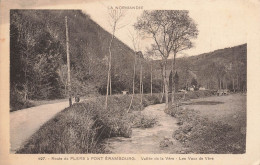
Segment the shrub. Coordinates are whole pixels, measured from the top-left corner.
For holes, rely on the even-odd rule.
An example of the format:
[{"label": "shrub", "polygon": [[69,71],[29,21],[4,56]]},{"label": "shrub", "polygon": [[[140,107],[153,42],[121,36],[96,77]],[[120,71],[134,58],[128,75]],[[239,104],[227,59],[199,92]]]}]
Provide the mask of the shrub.
[{"label": "shrub", "polygon": [[153,94],[152,96],[150,95],[145,95],[145,97],[149,103],[149,105],[154,104],[159,104],[160,103],[159,94]]},{"label": "shrub", "polygon": [[[65,109],[59,113],[52,119],[46,123],[28,140],[22,148],[17,151],[17,153],[68,153],[73,154],[78,153],[104,153],[105,151],[101,144],[102,140],[106,138],[118,136],[127,137],[131,137],[132,130],[131,129],[132,124],[131,113],[127,113],[131,97],[127,95],[108,96],[108,109],[104,109],[105,96],[93,98],[86,101],[72,105],[71,107]],[[139,127],[150,127],[156,123],[156,119],[141,117],[139,123]],[[140,106],[140,97],[134,97],[132,109]],[[145,100],[146,96],[144,95]]]},{"label": "shrub", "polygon": [[14,88],[10,90],[10,110],[11,112],[14,111],[26,108],[33,107],[34,105],[33,103],[28,100],[25,100],[21,94],[17,89],[13,87]]},{"label": "shrub", "polygon": [[130,118],[131,124],[132,122],[132,127],[135,128],[150,128],[154,126],[157,122],[157,119],[154,117],[143,115],[139,113],[134,113],[136,114],[132,114],[132,116]]},{"label": "shrub", "polygon": [[180,126],[178,130],[174,132],[173,137],[177,140],[183,143],[186,147],[190,148],[191,153],[203,154],[207,153],[208,154],[213,154],[220,153],[218,154],[231,153],[235,154],[240,153],[245,153],[246,136],[239,130],[227,124],[224,124],[220,122],[210,122],[207,118],[199,116],[199,113],[193,110],[187,110],[181,109],[176,112],[175,117],[179,120]]}]

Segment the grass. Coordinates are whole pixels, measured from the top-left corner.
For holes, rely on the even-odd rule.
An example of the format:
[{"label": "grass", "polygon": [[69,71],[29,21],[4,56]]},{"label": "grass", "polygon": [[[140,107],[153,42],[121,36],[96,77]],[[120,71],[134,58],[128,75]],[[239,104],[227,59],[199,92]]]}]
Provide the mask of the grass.
[{"label": "grass", "polygon": [[132,113],[130,117],[130,120],[132,124],[132,128],[150,128],[154,126],[158,121],[157,122],[157,118],[141,114],[142,113]]},{"label": "grass", "polygon": [[[102,140],[106,138],[118,136],[126,137],[130,137],[132,132],[131,128],[134,120],[135,121],[140,119],[131,118],[131,113],[127,113],[131,97],[130,95],[120,95],[116,96],[110,96],[108,100],[108,107],[107,111],[104,107],[105,97],[98,97],[90,99],[81,103],[74,104],[73,106],[65,109],[46,123],[26,142],[24,146],[19,149],[16,153],[29,154],[34,154],[36,153],[47,154],[57,153],[55,154],[64,153],[76,154],[85,153],[104,153],[105,149],[101,144]],[[143,105],[140,105],[140,96],[134,96],[133,105],[130,112],[141,109],[141,107],[157,103],[159,99],[159,95],[153,95],[155,96],[143,95]],[[155,121],[152,119],[148,119],[141,118],[141,127],[150,127]]]},{"label": "grass", "polygon": [[36,105],[31,101],[24,101],[14,100],[16,101],[11,101],[10,106],[10,112],[11,112],[27,108],[33,107]]},{"label": "grass", "polygon": [[[76,103],[71,107],[65,109],[59,113],[53,118],[43,125],[17,152],[21,154],[53,154],[51,153],[59,154],[66,153],[70,154],[95,153],[106,153],[105,149],[102,145],[102,141],[106,138],[119,136],[124,137],[131,137],[132,127],[148,128],[152,127],[156,124],[157,120],[156,118],[151,118],[146,116],[140,115],[138,111],[142,110],[143,107],[153,104],[159,103],[160,98],[160,94],[153,94],[153,96],[147,95],[143,95],[143,104],[140,106],[140,95],[135,95],[132,105],[130,108],[130,113],[127,113],[132,95],[114,95],[109,97],[108,102],[108,109],[104,109],[105,97],[97,97],[89,99],[80,103]],[[195,130],[195,127],[189,128],[188,125],[197,125],[196,121],[193,116],[193,113],[180,113],[184,111],[178,111],[177,115],[185,115],[181,118],[188,120],[183,120],[186,132],[190,135],[191,130]],[[187,99],[192,98],[205,97],[211,94],[210,91],[198,91],[194,92],[190,92],[185,95]],[[204,135],[208,132],[203,132],[197,135],[194,131],[194,135],[188,137],[183,141],[188,145],[195,139],[203,138],[200,135]],[[175,95],[177,99],[183,97],[182,92]],[[197,151],[200,146],[200,140],[197,146],[193,145],[195,147],[193,151]],[[204,127],[207,121],[196,130],[204,131],[199,129]],[[181,128],[179,132],[183,132]],[[189,141],[189,138],[194,139]],[[207,130],[209,131],[215,131],[214,130]],[[184,137],[185,134],[181,135]]]},{"label": "grass", "polygon": [[[196,106],[188,106],[188,108],[179,108],[178,110],[170,109],[170,111],[174,111],[174,115],[179,121],[178,123],[180,126],[178,130],[174,132],[173,137],[179,141],[187,148],[190,148],[185,152],[189,153],[204,154],[240,154],[245,153],[246,147],[246,118],[245,107],[238,105],[244,103],[243,97],[230,95],[230,96],[217,97],[213,97],[202,99],[203,100],[209,100],[213,99],[218,101],[225,102],[221,107],[209,106],[202,106],[195,103]],[[196,109],[189,109],[193,107]]]}]

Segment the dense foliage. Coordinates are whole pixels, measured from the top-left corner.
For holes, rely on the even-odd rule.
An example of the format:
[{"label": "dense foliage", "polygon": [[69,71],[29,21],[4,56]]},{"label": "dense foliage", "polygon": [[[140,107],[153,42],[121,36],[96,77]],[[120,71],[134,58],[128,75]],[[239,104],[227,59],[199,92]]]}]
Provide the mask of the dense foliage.
[{"label": "dense foliage", "polygon": [[[108,50],[109,42],[111,35],[97,24],[87,15],[81,11],[77,10],[11,10],[10,15],[11,20],[10,25],[10,65],[11,99],[11,105],[20,101],[36,99],[50,99],[66,97],[67,79],[66,39],[65,30],[65,16],[68,16],[69,40],[71,62],[72,90],[73,94],[79,94],[83,95],[94,94],[104,94],[106,89]],[[112,85],[113,93],[119,93],[123,90],[130,90],[132,86],[134,51],[116,38],[115,39],[112,45]],[[137,73],[140,73],[140,61],[137,67]],[[146,71],[143,76],[149,77],[150,74]],[[140,79],[136,74],[136,84]],[[143,62],[143,67],[150,67]],[[145,87],[144,91],[149,91]]]}]

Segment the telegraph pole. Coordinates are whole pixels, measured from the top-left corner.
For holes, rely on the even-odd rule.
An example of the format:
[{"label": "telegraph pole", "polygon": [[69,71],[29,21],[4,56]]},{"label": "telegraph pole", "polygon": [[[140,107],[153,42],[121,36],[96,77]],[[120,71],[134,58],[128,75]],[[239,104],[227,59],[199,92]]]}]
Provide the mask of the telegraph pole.
[{"label": "telegraph pole", "polygon": [[67,60],[68,76],[67,75],[68,81],[67,79],[68,83],[68,88],[69,102],[69,106],[72,106],[72,101],[71,92],[71,88],[70,73],[70,62],[69,47],[69,40],[68,31],[67,16],[65,16],[66,33],[66,44]]}]

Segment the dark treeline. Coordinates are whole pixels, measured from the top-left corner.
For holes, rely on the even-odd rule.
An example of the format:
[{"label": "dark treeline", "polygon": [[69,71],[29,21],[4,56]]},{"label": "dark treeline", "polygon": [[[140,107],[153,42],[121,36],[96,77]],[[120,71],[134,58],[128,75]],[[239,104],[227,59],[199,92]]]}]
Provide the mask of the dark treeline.
[{"label": "dark treeline", "polygon": [[[111,35],[96,23],[86,14],[79,10],[10,10],[10,83],[11,107],[16,107],[28,100],[51,99],[63,98],[67,97],[67,71],[65,21],[65,16],[68,16],[69,40],[71,63],[71,71],[72,91],[73,95],[79,94],[83,96],[89,95],[106,94],[108,48]],[[178,58],[176,62],[176,66],[179,78],[179,88],[189,87],[194,79],[197,81],[198,86],[202,86],[206,88],[213,89],[224,88],[240,90],[246,90],[246,45],[243,45],[216,51],[192,57],[182,58]],[[127,90],[131,93],[132,89],[134,58],[135,54],[133,50],[119,40],[115,38],[112,44],[112,62],[111,81],[113,94],[119,93],[123,90]],[[140,72],[141,64],[143,69],[143,88],[145,94],[151,92],[151,69],[153,74],[152,88],[154,93],[162,91],[163,87],[160,61],[153,61],[147,60],[141,56],[137,57],[135,80],[135,94],[140,92],[139,86]],[[167,68],[169,77],[171,59]]]},{"label": "dark treeline", "polygon": [[204,54],[203,54],[191,60],[196,61],[194,67],[197,72],[198,76],[198,80],[200,80],[200,84],[207,88],[228,89],[232,91],[247,91],[247,43],[242,45],[236,46],[231,48],[227,48]]}]

